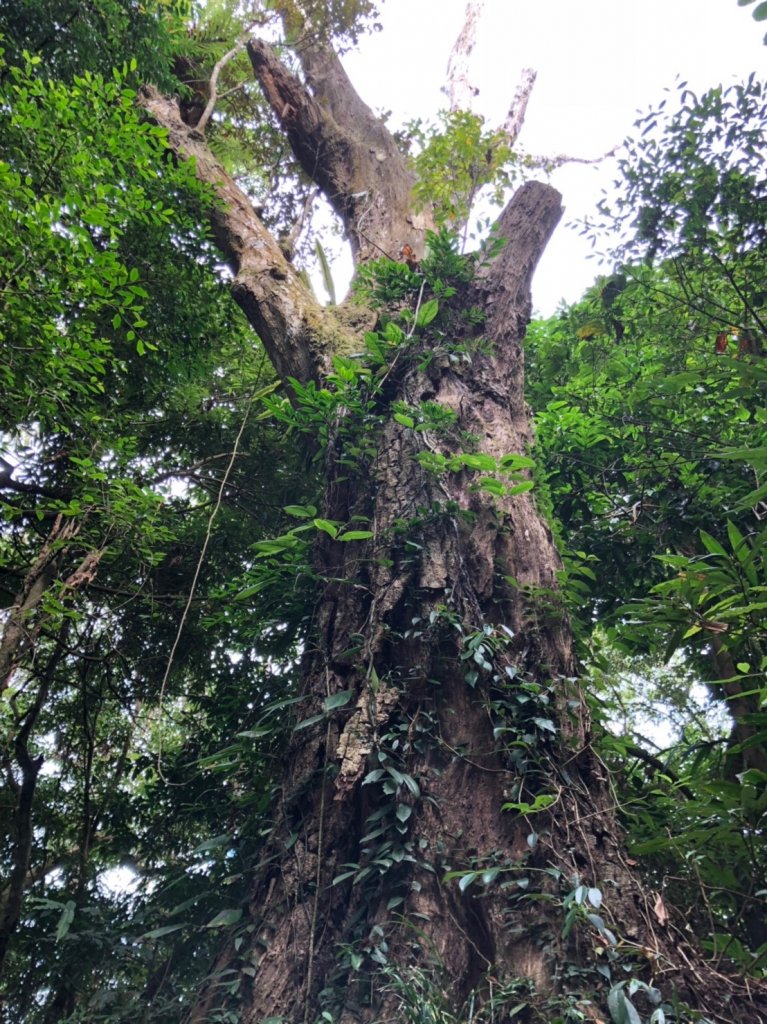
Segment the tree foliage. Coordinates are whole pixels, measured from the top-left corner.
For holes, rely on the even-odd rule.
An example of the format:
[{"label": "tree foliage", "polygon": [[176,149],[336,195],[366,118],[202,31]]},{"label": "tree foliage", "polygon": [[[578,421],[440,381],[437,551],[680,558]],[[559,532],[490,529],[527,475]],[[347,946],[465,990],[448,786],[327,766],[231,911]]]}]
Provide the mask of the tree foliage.
[{"label": "tree foliage", "polygon": [[[2,403],[2,589],[7,625],[3,644],[4,824],[3,952],[16,924],[22,894],[24,924],[6,962],[7,1019],[113,1019],[145,994],[154,1003],[168,956],[182,966],[154,1008],[175,1020],[177,999],[218,929],[201,927],[221,909],[213,878],[232,880],[246,848],[227,861],[211,837],[264,810],[271,784],[237,793],[238,758],[248,760],[253,740],[243,737],[223,776],[216,753],[235,731],[247,732],[276,691],[259,687],[250,701],[245,690],[273,673],[264,663],[267,641],[255,652],[236,617],[220,613],[221,581],[237,573],[253,542],[297,488],[294,459],[280,450],[271,426],[250,409],[273,384],[262,353],[229,299],[203,222],[211,197],[185,165],[172,160],[162,130],[139,116],[135,103],[138,66],[133,59],[105,75],[87,70],[69,80],[57,53],[27,55],[14,65],[10,46],[3,67],[2,165],[3,396]],[[181,906],[182,936],[163,919]],[[274,658],[284,658],[291,644],[274,637]],[[32,820],[23,811],[25,790],[34,795]],[[187,599],[182,647],[173,646]],[[190,912],[199,928],[191,942],[185,933]],[[201,557],[216,509],[215,532]]]},{"label": "tree foliage", "polygon": [[[552,512],[571,560],[572,605],[599,700],[594,710],[615,729],[621,721],[623,738],[605,736],[606,756],[617,764],[633,764],[621,802],[635,851],[655,862],[658,885],[688,906],[715,957],[732,957],[745,968],[763,963],[766,935],[763,927],[764,867],[761,842],[767,718],[764,714],[767,623],[764,505],[765,369],[765,249],[759,197],[763,192],[764,86],[752,77],[743,85],[694,97],[682,87],[679,107],[668,114],[656,110],[637,122],[642,134],[625,145],[616,195],[601,204],[600,238],[611,244],[618,261],[614,275],[601,278],[582,302],[530,332],[529,395],[536,409],[538,451]],[[651,698],[656,708],[689,707],[674,741],[655,751],[642,732],[657,719],[657,711],[638,711]],[[727,709],[728,728],[708,723],[690,706],[691,676],[706,683],[713,708]],[[578,575],[581,559],[588,558],[589,576]]]}]

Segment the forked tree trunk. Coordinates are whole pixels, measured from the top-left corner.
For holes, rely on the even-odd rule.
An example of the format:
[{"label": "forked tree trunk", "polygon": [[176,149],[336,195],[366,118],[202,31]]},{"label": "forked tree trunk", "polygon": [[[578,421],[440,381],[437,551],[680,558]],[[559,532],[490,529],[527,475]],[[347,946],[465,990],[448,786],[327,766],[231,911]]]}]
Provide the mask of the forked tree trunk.
[{"label": "forked tree trunk", "polygon": [[[530,182],[519,190],[497,223],[505,247],[451,305],[482,309],[485,344],[458,327],[431,352],[427,335],[416,335],[388,375],[374,411],[381,416],[370,454],[351,470],[344,440],[361,426],[342,416],[328,454],[323,518],[351,525],[369,523],[372,539],[343,543],[323,534],[314,551],[319,585],[311,644],[304,663],[302,716],[319,720],[293,734],[266,864],[253,881],[250,940],[223,949],[189,1019],[202,1024],[225,1002],[243,1024],[274,1018],[292,1024],[317,1021],[324,1007],[339,1022],[407,1020],[395,976],[415,984],[422,967],[455,1013],[472,992],[476,1008],[506,988],[512,1009],[530,983],[540,1001],[564,990],[582,996],[586,1017],[606,1020],[607,979],[642,978],[704,1007],[710,1018],[735,1019],[723,981],[706,969],[657,895],[643,890],[622,846],[607,772],[592,750],[585,706],[576,681],[568,628],[557,598],[558,555],[530,493],[493,494],[476,486],[481,475],[471,468],[434,475],[420,465],[419,452],[528,455],[532,439],[524,394],[522,341],[529,317],[531,274],[561,214],[560,196],[548,186]],[[255,73],[306,172],[324,189],[344,223],[358,259],[397,254],[401,245],[422,252],[425,221],[410,208],[411,174],[388,134],[356,96],[334,53],[314,48],[303,55],[307,85],[287,72],[266,45],[248,46]],[[142,103],[168,131],[177,154],[196,157],[198,174],[217,188],[224,204],[215,212],[215,234],[235,273],[234,294],[255,324],[280,376],[321,382],[334,349],[365,351],[338,315],[317,307],[235,184],[216,164],[201,137],[182,122],[176,104],[146,89]],[[428,400],[454,412],[456,422],[444,432],[415,431],[389,414],[397,400],[415,408]],[[323,716],[328,697],[349,692],[349,703]],[[446,872],[485,872],[468,886]],[[222,995],[236,977],[242,982],[235,998]]]}]

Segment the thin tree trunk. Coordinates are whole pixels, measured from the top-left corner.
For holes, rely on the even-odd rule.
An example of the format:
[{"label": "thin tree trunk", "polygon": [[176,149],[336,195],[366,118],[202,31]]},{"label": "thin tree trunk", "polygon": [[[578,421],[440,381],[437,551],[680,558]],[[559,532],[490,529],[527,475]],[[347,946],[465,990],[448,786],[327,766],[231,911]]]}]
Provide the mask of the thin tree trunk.
[{"label": "thin tree trunk", "polygon": [[[70,623],[66,619],[61,626],[55,650],[46,667],[36,672],[38,684],[34,701],[16,721],[16,734],[12,739],[13,757],[5,766],[9,785],[15,796],[12,823],[12,871],[0,897],[0,973],[22,911],[23,899],[28,883],[34,836],[33,800],[44,756],[31,753],[34,729],[47,700],[55,671],[64,654],[65,639]],[[62,587],[61,597],[65,598],[85,584],[92,582],[103,554],[100,550],[88,552],[74,571],[65,578],[60,578],[61,564],[67,553],[67,546],[79,532],[79,523],[59,516],[24,581],[23,587],[9,613],[0,644],[0,679],[5,687],[9,685],[15,672],[27,661],[34,662],[38,637],[44,626],[50,623],[51,614],[42,607],[43,597],[58,581]]]},{"label": "thin tree trunk", "polygon": [[730,653],[722,642],[721,636],[714,632],[711,636],[712,661],[718,682],[710,687],[713,699],[720,701],[725,698],[727,710],[733,719],[728,754],[731,764],[730,775],[734,777],[743,770],[752,768],[767,773],[767,750],[765,746],[763,729],[757,724],[760,710],[760,695],[748,681],[743,682]]},{"label": "thin tree trunk", "polygon": [[29,749],[30,739],[40,714],[48,698],[54,674],[65,652],[65,643],[70,624],[67,620],[63,626],[54,652],[47,664],[38,674],[38,686],[34,701],[25,713],[23,720],[13,740],[15,766],[8,763],[7,776],[9,786],[15,797],[15,804],[9,830],[12,838],[12,867],[10,875],[0,895],[0,975],[2,971],[12,937],[17,927],[21,914],[24,894],[28,886],[34,833],[34,822],[32,813],[33,801],[39,773],[44,761],[42,755],[32,756]]}]

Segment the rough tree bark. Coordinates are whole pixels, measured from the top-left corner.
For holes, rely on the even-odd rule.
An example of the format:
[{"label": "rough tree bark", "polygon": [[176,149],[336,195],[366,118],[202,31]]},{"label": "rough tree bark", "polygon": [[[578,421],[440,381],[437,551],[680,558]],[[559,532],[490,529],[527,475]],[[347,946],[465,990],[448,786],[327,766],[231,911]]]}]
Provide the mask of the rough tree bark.
[{"label": "rough tree bark", "polygon": [[[380,402],[439,403],[457,416],[449,437],[416,432],[387,416],[374,455],[355,478],[344,461],[342,434],[329,452],[323,517],[347,523],[362,515],[371,523],[372,539],[343,545],[323,534],[314,551],[318,590],[312,641],[303,664],[304,718],[320,713],[327,696],[351,690],[349,705],[294,735],[287,757],[274,835],[251,894],[252,944],[224,947],[190,1016],[192,1024],[212,1019],[232,970],[242,972],[243,986],[231,1004],[244,1024],[275,1018],[293,1024],[317,1020],[332,988],[334,1020],[402,1020],[397,995],[380,975],[372,984],[366,971],[386,960],[396,974],[427,966],[456,1009],[472,990],[479,1004],[512,978],[533,983],[541,999],[562,989],[566,963],[580,971],[583,997],[599,988],[594,966],[605,962],[606,933],[585,919],[564,938],[562,898],[580,883],[602,890],[601,916],[634,974],[669,992],[672,985],[714,1019],[757,1019],[746,995],[708,970],[658,896],[643,889],[623,850],[607,773],[593,752],[565,618],[555,610],[559,555],[529,493],[493,495],[474,489],[471,469],[439,476],[425,472],[416,458],[423,449],[456,454],[471,437],[474,452],[494,457],[528,453],[532,439],[524,393],[522,341],[530,314],[530,283],[535,266],[561,215],[560,195],[547,185],[530,182],[518,190],[496,225],[506,245],[459,299],[484,312],[483,334],[492,345],[474,347],[471,360],[405,359],[391,370]],[[336,55],[325,45],[303,50],[303,80],[288,72],[266,44],[253,40],[247,47],[255,73],[305,172],[318,184],[342,220],[358,262],[384,253],[396,259],[403,245],[422,253],[428,219],[411,208],[411,171],[390,135],[355,93]],[[233,293],[251,319],[281,377],[322,383],[333,351],[363,350],[342,315],[317,306],[233,180],[217,165],[199,132],[184,123],[175,102],[146,89],[141,100],[181,157],[195,157],[198,175],[215,187],[222,201],[212,218],[216,237],[235,274]],[[481,637],[507,683],[467,685],[465,652]],[[502,868],[492,885],[462,888],[445,871]],[[525,768],[503,709],[516,706],[533,751]],[[393,764],[403,780],[392,793],[375,777],[363,786],[367,772]],[[552,803],[534,817],[501,809],[504,803],[530,803],[543,794]],[[556,735],[524,718],[528,697],[537,717],[555,723]],[[363,878],[332,883],[356,864]],[[583,1002],[584,1012],[596,1020],[609,1015]],[[472,341],[469,326],[451,342]]]}]

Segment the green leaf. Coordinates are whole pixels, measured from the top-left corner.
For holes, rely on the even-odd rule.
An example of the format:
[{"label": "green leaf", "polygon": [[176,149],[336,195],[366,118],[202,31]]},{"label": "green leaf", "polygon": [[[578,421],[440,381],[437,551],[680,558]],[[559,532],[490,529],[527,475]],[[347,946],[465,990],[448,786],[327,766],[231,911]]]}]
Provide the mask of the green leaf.
[{"label": "green leaf", "polygon": [[535,467],[535,460],[529,457],[511,453],[501,457],[499,460],[499,466],[504,469],[514,471],[524,469],[531,469]]},{"label": "green leaf", "polygon": [[704,530],[700,530],[699,535],[704,545],[709,552],[726,558],[728,557],[726,551],[718,541]]},{"label": "green leaf", "polygon": [[533,489],[535,485],[534,481],[530,480],[528,481],[523,481],[507,489],[507,495],[512,496],[527,492]]},{"label": "green leaf", "polygon": [[334,886],[357,874],[358,866],[355,865],[353,869],[343,872],[334,877],[331,883]]},{"label": "green leaf", "polygon": [[608,994],[608,1007],[614,1024],[642,1024],[641,1018],[633,1005],[626,996],[623,990],[623,982],[612,988]]},{"label": "green leaf", "polygon": [[393,417],[395,421],[406,427],[410,428],[414,427],[415,423],[414,419],[410,416],[400,413],[394,413]]},{"label": "green leaf", "polygon": [[253,549],[259,557],[267,557],[271,555],[280,554],[293,547],[295,547],[298,542],[297,538],[290,534],[267,541],[261,541],[257,542],[253,545]]},{"label": "green leaf", "polygon": [[326,533],[334,539],[336,538],[338,531],[337,524],[325,519],[319,518],[315,518],[313,521],[314,526],[318,529]]},{"label": "green leaf", "polygon": [[497,496],[502,496],[507,493],[507,487],[494,477],[482,477],[477,481],[476,486],[481,490]]},{"label": "green leaf", "polygon": [[727,520],[727,532],[733,552],[740,562],[745,561],[748,556],[748,546],[745,542],[745,538],[736,525],[731,520]]},{"label": "green leaf", "polygon": [[556,801],[556,796],[551,794],[539,794],[532,803],[524,801],[518,802],[509,802],[502,805],[502,810],[515,811],[524,815],[536,813],[544,810]]},{"label": "green leaf", "polygon": [[400,803],[397,805],[396,816],[400,822],[404,823],[408,821],[412,814],[412,807],[406,804]]},{"label": "green leaf", "polygon": [[535,725],[540,729],[555,734],[557,730],[553,720],[535,716],[532,720]]},{"label": "green leaf", "polygon": [[374,536],[373,532],[368,530],[351,530],[337,536],[337,541],[360,541],[369,539]]},{"label": "green leaf", "polygon": [[283,507],[283,511],[289,515],[298,518],[311,518],[316,516],[317,508],[313,505],[288,505]]},{"label": "green leaf", "polygon": [[420,328],[427,326],[435,319],[439,311],[439,303],[437,299],[430,299],[421,305],[416,316],[416,326]]},{"label": "green leaf", "polygon": [[747,461],[758,468],[763,468],[767,469],[767,445],[754,448],[745,447],[725,449],[716,453],[716,458],[739,460]]},{"label": "green leaf", "polygon": [[348,704],[352,696],[352,690],[345,690],[329,695],[324,699],[323,704],[324,710],[327,712],[343,707]]},{"label": "green leaf", "polygon": [[328,295],[329,303],[334,306],[337,304],[336,293],[331,268],[324,249],[318,239],[315,242],[315,251],[321,271],[324,287]]},{"label": "green leaf", "polygon": [[321,714],[316,714],[305,719],[296,724],[293,729],[294,732],[303,730],[325,719],[325,713]]},{"label": "green leaf", "polygon": [[220,928],[229,927],[239,922],[243,915],[243,908],[230,908],[222,910],[211,919],[205,926],[207,928]]},{"label": "green leaf", "polygon": [[473,882],[479,877],[480,873],[476,871],[463,873],[459,878],[458,884],[461,892],[464,893]]},{"label": "green leaf", "polygon": [[[232,835],[228,834],[221,834],[206,840],[198,845],[192,850],[192,854],[196,854],[231,844],[232,840]],[[215,756],[220,756],[220,752]]]},{"label": "green leaf", "polygon": [[57,942],[62,940],[67,934],[74,919],[76,910],[76,903],[71,900],[66,902],[58,921],[55,936]]},{"label": "green leaf", "polygon": [[767,2],[761,2],[756,8],[753,12],[752,17],[757,21],[762,21],[767,20]]},{"label": "green leaf", "polygon": [[461,454],[454,457],[458,462],[467,468],[472,470],[484,472],[492,472],[496,470],[496,461],[491,455],[480,453],[475,454]]},{"label": "green leaf", "polygon": [[141,940],[159,938],[184,928],[189,927],[189,923],[181,923],[183,924],[178,924],[160,927],[143,933],[140,937]]}]

